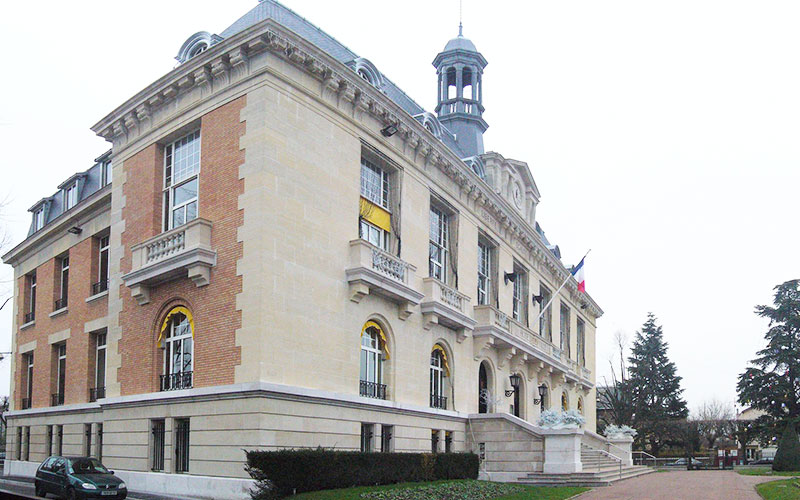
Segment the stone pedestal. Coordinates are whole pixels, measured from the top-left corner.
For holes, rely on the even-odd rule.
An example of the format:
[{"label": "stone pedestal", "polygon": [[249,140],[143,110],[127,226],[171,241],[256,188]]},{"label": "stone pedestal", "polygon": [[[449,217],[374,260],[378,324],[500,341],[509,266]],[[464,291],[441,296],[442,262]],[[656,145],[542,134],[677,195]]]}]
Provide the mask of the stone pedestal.
[{"label": "stone pedestal", "polygon": [[545,442],[544,447],[544,457],[543,472],[546,474],[566,474],[580,472],[582,471],[581,453],[581,443],[583,431],[579,429],[572,429],[550,430],[549,428],[544,437]]},{"label": "stone pedestal", "polygon": [[624,465],[629,466],[633,465],[632,450],[633,438],[627,435],[619,435],[607,437],[608,442],[614,446],[609,446],[607,451],[611,454],[616,456],[622,459]]}]

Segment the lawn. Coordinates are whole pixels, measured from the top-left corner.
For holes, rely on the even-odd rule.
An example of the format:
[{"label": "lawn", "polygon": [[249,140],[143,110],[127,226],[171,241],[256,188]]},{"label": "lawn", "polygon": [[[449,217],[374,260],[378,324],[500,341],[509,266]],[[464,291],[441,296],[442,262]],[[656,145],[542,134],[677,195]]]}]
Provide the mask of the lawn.
[{"label": "lawn", "polygon": [[756,488],[758,493],[764,500],[800,500],[800,485],[797,480],[793,479],[776,481],[759,484]]},{"label": "lawn", "polygon": [[448,500],[452,499],[465,500],[559,500],[566,499],[588,490],[588,488],[568,487],[539,487],[471,480],[462,480],[458,481],[444,481],[420,483],[404,483],[392,485],[369,487],[360,487],[304,493],[289,497],[289,500]]},{"label": "lawn", "polygon": [[768,468],[762,469],[748,469],[738,470],[737,473],[741,475],[752,476],[793,476],[800,477],[800,471],[774,471]]}]

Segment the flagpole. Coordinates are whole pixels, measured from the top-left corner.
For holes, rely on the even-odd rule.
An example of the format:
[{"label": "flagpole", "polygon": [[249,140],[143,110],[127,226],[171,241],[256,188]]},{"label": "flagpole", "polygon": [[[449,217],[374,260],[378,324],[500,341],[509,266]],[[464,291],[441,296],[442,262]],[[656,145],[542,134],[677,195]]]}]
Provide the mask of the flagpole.
[{"label": "flagpole", "polygon": [[[569,272],[567,277],[561,285],[552,296],[551,298],[545,306],[540,308],[540,312],[535,321],[537,323],[547,309],[555,299],[558,294],[564,287],[569,280],[573,276],[571,272]],[[589,249],[581,260],[582,262],[587,255],[592,251]]]}]

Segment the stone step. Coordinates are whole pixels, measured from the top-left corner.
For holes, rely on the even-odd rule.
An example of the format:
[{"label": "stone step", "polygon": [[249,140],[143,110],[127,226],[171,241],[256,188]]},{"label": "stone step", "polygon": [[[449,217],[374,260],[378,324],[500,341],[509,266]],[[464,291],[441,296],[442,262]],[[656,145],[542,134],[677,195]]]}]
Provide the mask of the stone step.
[{"label": "stone step", "polygon": [[654,472],[654,469],[646,467],[635,466],[623,470],[621,477],[618,471],[616,474],[603,474],[599,475],[583,473],[569,474],[529,474],[518,479],[517,483],[543,486],[553,486],[562,485],[592,487],[606,486],[611,484],[616,481],[627,479]]}]

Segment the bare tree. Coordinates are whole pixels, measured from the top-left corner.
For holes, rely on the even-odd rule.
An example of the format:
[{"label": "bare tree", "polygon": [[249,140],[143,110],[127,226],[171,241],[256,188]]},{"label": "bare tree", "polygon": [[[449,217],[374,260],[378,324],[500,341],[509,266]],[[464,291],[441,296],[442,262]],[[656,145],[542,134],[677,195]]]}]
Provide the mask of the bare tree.
[{"label": "bare tree", "polygon": [[728,402],[722,402],[716,399],[712,399],[703,403],[691,414],[691,419],[698,423],[698,429],[700,436],[705,442],[707,448],[712,449],[719,438],[732,436],[734,429],[732,424],[735,417],[735,411],[732,403]]}]

